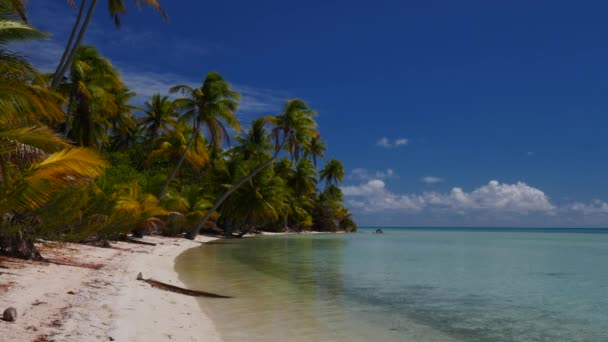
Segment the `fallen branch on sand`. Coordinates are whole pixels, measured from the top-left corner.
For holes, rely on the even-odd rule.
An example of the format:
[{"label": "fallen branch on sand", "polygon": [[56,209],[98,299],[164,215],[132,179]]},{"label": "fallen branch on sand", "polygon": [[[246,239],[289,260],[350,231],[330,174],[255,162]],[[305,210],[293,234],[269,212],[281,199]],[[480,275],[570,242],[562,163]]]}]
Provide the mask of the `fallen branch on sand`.
[{"label": "fallen branch on sand", "polygon": [[151,246],[156,246],[157,244],[134,239],[132,238],[128,238],[124,241],[131,243],[146,245]]},{"label": "fallen branch on sand", "polygon": [[202,291],[192,290],[187,289],[168,284],[158,281],[151,279],[144,279],[140,272],[137,277],[137,280],[143,281],[147,283],[153,287],[163,290],[177,293],[185,295],[197,297],[218,298],[233,298],[231,297]]}]

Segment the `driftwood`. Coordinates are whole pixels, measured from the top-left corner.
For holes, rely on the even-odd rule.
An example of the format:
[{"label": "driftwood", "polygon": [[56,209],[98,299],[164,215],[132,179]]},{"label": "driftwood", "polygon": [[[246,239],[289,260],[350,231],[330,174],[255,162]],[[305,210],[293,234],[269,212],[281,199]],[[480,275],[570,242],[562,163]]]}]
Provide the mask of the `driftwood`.
[{"label": "driftwood", "polygon": [[195,297],[220,298],[233,298],[231,297],[208,292],[187,289],[164,283],[156,280],[150,279],[144,279],[140,272],[137,277],[137,280],[143,281],[147,283],[152,287],[167,291]]},{"label": "driftwood", "polygon": [[126,240],[125,241],[130,243],[146,245],[151,246],[155,246],[158,244],[142,241],[130,238],[126,238]]}]

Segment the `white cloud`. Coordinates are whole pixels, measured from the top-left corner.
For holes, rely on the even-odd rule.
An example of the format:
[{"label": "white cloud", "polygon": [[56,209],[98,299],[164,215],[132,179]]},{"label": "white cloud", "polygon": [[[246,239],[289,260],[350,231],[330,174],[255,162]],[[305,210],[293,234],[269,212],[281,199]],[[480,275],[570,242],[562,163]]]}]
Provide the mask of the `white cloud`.
[{"label": "white cloud", "polygon": [[365,212],[375,212],[387,210],[419,211],[425,206],[419,197],[407,195],[400,196],[392,193],[386,189],[385,182],[379,179],[371,179],[365,183],[354,186],[343,186],[342,189],[344,195],[348,197],[356,197],[355,200],[348,200],[348,203],[354,208],[362,210]]},{"label": "white cloud", "polygon": [[381,137],[376,143],[377,146],[389,149],[392,148],[403,146],[407,146],[409,144],[409,140],[404,138],[398,138],[393,141],[386,137]]},{"label": "white cloud", "polygon": [[[170,87],[180,84],[185,84],[195,87],[200,87],[203,80],[194,80],[189,76],[185,76],[170,72],[159,73],[158,72],[138,70],[121,65],[119,68],[123,79],[129,88],[136,92],[138,95],[135,101],[141,103],[148,99],[154,93],[168,94]],[[287,96],[283,97],[280,92],[268,89],[255,88],[251,86],[238,84],[231,84],[233,89],[241,94],[241,98],[237,114],[243,127],[247,127],[253,118],[260,115],[275,115],[279,113],[282,105]]]},{"label": "white cloud", "polygon": [[377,141],[376,145],[382,147],[387,148],[391,148],[392,146],[392,145],[387,137],[383,137]]},{"label": "white cloud", "polygon": [[369,180],[374,178],[379,179],[386,179],[397,178],[398,176],[394,169],[390,168],[383,170],[371,171],[367,169],[363,168],[355,168],[348,174],[347,179],[356,180]]},{"label": "white cloud", "polygon": [[409,142],[409,140],[404,138],[400,138],[396,140],[395,141],[394,145],[396,146],[400,146],[407,145]]},{"label": "white cloud", "polygon": [[564,207],[565,212],[566,211],[579,213],[585,215],[608,215],[608,203],[601,201],[597,199],[588,204],[577,202],[570,205]]},{"label": "white cloud", "polygon": [[354,197],[358,202],[350,202],[367,212],[380,212],[389,210],[402,211],[406,212],[437,209],[451,211],[457,213],[463,213],[479,211],[490,211],[516,213],[543,212],[547,213],[552,211],[556,208],[550,203],[548,196],[540,190],[521,182],[514,184],[502,184],[494,180],[485,185],[467,193],[457,186],[448,193],[428,192],[417,194],[397,194],[390,191],[386,188],[384,181],[377,179],[372,179],[360,185],[345,186],[341,189],[349,200]]},{"label": "white cloud", "polygon": [[431,176],[426,176],[422,178],[421,177],[421,182],[428,184],[434,184],[444,182],[444,179],[439,177]]}]

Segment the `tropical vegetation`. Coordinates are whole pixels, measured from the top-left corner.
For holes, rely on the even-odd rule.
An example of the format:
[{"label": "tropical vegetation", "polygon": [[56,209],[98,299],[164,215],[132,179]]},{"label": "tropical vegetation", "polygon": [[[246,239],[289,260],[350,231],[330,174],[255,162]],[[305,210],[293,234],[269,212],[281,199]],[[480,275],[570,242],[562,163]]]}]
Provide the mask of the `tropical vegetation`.
[{"label": "tropical vegetation", "polygon": [[[200,86],[178,85],[158,92],[142,102],[122,79],[119,70],[93,46],[82,44],[97,0],[67,1],[79,11],[73,31],[55,74],[43,75],[23,56],[10,50],[12,42],[49,38],[47,34],[31,27],[27,20],[25,0],[0,0],[0,253],[25,258],[41,258],[34,243],[39,239],[86,242],[107,245],[108,241],[147,234],[160,234],[193,238],[202,231],[236,238],[257,231],[354,231],[357,227],[344,203],[339,186],[344,177],[344,167],[338,159],[324,160],[328,146],[321,138],[315,119],[316,112],[300,99],[287,99],[281,113],[258,118],[248,127],[241,127],[238,112],[241,96],[218,72],[208,72]],[[117,25],[126,9],[124,1],[113,0],[107,2]],[[136,5],[149,5],[166,15],[157,1],[135,0]]]}]

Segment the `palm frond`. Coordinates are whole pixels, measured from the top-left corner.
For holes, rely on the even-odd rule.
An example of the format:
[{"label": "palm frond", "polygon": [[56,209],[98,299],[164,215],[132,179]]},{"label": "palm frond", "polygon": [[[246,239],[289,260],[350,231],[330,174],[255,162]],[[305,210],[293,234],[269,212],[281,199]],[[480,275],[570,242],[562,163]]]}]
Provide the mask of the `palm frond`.
[{"label": "palm frond", "polygon": [[108,164],[94,150],[79,148],[73,148],[60,151],[51,155],[42,162],[33,164],[24,174],[22,179],[15,185],[4,203],[8,208],[18,212],[22,212],[40,207],[48,201],[58,192],[67,187],[87,181],[99,176]]}]

